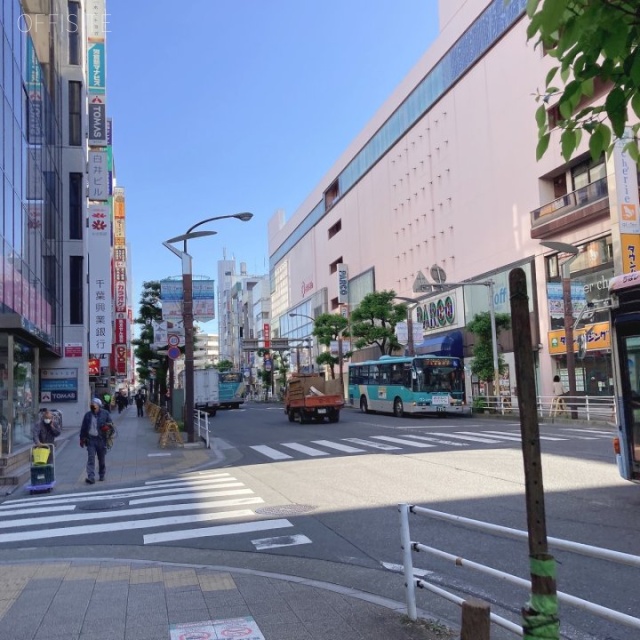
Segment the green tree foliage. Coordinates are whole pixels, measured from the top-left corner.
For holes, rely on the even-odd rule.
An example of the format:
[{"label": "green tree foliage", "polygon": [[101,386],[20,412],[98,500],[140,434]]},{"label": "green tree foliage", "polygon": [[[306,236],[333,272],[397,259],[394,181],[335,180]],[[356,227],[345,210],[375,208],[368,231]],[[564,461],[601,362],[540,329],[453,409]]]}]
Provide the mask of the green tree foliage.
[{"label": "green tree foliage", "polygon": [[[489,312],[482,312],[474,316],[471,322],[467,324],[466,329],[475,335],[477,339],[474,345],[473,354],[473,361],[471,366],[471,370],[480,380],[494,382],[493,345],[490,314]],[[495,313],[496,333],[498,338],[500,331],[509,329],[511,326],[511,319],[509,314]],[[504,373],[506,369],[506,363],[500,354],[498,354],[498,369],[500,374]]]},{"label": "green tree foliage", "polygon": [[[139,313],[134,322],[140,326],[139,337],[131,341],[134,348],[134,353],[137,363],[138,378],[144,382],[150,379],[151,368],[156,368],[156,379],[164,385],[166,378],[167,365],[166,356],[160,355],[151,346],[154,339],[152,322],[162,322],[162,314],[160,296],[160,281],[149,281],[143,283],[143,289],[141,295]],[[159,364],[152,367],[150,361],[158,360]]]},{"label": "green tree foliage", "polygon": [[[336,341],[341,335],[345,335],[349,323],[347,319],[340,314],[331,314],[325,313],[316,318],[314,324],[313,334],[317,339],[318,343],[328,348],[330,347],[332,341]],[[324,364],[328,366],[331,374],[331,378],[335,380],[335,368],[339,363],[339,358],[332,355],[330,351],[326,349],[316,358],[316,362],[319,366]],[[343,353],[343,358],[348,357],[352,354],[350,353]]]},{"label": "green tree foliage", "polygon": [[[537,96],[541,104],[536,113],[539,136],[537,158],[541,158],[547,150],[550,139],[550,129],[546,111],[548,104],[559,98],[558,106],[561,119],[556,125],[563,129],[560,140],[562,156],[568,161],[580,143],[584,131],[589,137],[589,149],[594,160],[612,149],[612,133],[615,138],[622,138],[629,118],[629,109],[640,118],[640,14],[637,0],[528,0],[527,11],[530,21],[527,33],[529,40],[533,39],[558,63],[547,73],[544,91]],[[610,88],[604,102],[592,103],[596,81]],[[626,149],[638,161],[637,131],[640,125],[636,123],[632,127],[635,138],[627,143]]]},{"label": "green tree foliage", "polygon": [[220,371],[228,371],[232,370],[234,367],[232,360],[224,359],[222,360],[221,360],[217,363],[216,368]]},{"label": "green tree foliage", "polygon": [[352,313],[350,333],[355,340],[355,347],[359,349],[375,344],[380,348],[382,355],[390,355],[401,347],[395,333],[395,328],[398,323],[406,320],[407,314],[407,304],[393,304],[396,295],[395,290],[374,292],[366,295]]}]

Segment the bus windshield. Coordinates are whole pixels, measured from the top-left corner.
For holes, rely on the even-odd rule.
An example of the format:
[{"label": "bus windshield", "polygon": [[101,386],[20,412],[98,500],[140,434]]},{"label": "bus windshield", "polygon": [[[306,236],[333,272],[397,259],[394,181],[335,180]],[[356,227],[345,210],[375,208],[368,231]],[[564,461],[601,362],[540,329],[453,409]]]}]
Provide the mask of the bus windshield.
[{"label": "bus windshield", "polygon": [[416,391],[435,392],[445,391],[462,393],[464,390],[464,383],[461,368],[452,366],[435,366],[427,361],[416,361],[417,380]]}]

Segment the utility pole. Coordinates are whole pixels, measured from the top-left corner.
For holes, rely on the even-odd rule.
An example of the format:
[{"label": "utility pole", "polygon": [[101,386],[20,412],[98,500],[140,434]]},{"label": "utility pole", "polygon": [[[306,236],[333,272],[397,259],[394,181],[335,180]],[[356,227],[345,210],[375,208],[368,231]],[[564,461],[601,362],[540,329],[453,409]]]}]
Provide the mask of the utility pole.
[{"label": "utility pole", "polygon": [[549,640],[559,640],[558,602],[556,588],[556,569],[554,557],[549,554],[548,549],[539,431],[536,397],[535,374],[532,345],[529,308],[525,272],[520,268],[510,271],[509,282],[512,325],[519,328],[513,333],[518,404],[520,409],[521,438],[524,466],[531,588],[531,598],[522,612],[524,638],[540,637]]}]

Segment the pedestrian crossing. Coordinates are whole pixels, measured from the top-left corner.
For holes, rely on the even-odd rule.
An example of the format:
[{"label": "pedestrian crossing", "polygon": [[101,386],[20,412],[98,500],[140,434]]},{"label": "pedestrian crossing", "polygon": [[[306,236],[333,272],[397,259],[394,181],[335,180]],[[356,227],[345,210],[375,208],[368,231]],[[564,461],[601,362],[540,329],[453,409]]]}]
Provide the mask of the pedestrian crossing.
[{"label": "pedestrian crossing", "polygon": [[[248,446],[257,453],[266,461],[280,461],[297,459],[326,457],[344,454],[351,455],[379,452],[405,452],[413,450],[428,450],[465,448],[477,444],[497,445],[522,442],[519,429],[504,430],[450,431],[428,431],[426,436],[404,433],[400,436],[372,435],[361,438],[344,438],[333,440],[312,440],[308,442],[284,442],[276,444],[261,444]],[[581,440],[611,439],[611,432],[565,428],[553,430],[553,435],[539,435],[540,440],[550,442],[563,442]]]},{"label": "pedestrian crossing", "polygon": [[[227,471],[204,471],[185,474],[169,479],[148,481],[139,486],[114,489],[104,489],[7,500],[0,505],[0,547],[42,541],[47,543],[59,539],[78,539],[82,536],[110,535],[109,542],[115,544],[125,542],[148,545],[222,536],[245,535],[254,550],[271,548],[266,541],[275,541],[270,546],[286,546],[278,543],[276,538],[263,538],[251,539],[251,534],[293,528],[292,522],[285,518],[265,519],[258,516],[255,509],[265,501]],[[307,544],[312,541],[301,535],[288,535],[286,544]]]}]

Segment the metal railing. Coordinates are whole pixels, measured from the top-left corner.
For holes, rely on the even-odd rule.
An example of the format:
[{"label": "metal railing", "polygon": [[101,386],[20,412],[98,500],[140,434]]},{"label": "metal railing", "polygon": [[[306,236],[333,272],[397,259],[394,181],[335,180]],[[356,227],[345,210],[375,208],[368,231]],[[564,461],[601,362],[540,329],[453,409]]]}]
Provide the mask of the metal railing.
[{"label": "metal railing", "polygon": [[194,412],[194,432],[199,439],[203,440],[206,448],[211,448],[209,426],[209,414],[205,412],[196,409]]},{"label": "metal railing", "polygon": [[597,201],[608,196],[608,192],[607,177],[595,181],[577,190],[568,193],[554,200],[531,212],[531,216],[532,228],[553,218],[562,216],[574,210]]},{"label": "metal railing", "polygon": [[[417,617],[415,587],[423,588],[461,606],[465,601],[457,596],[415,575],[414,570],[412,552],[425,552],[446,560],[450,560],[458,567],[465,567],[530,590],[531,586],[530,581],[457,556],[412,540],[410,536],[409,514],[424,516],[455,523],[461,526],[477,529],[496,535],[527,540],[529,536],[527,532],[417,506],[403,503],[398,505],[400,516],[401,546],[403,553],[403,569],[405,581],[407,612],[408,617],[415,621]],[[597,559],[623,564],[640,569],[640,556],[633,555],[556,538],[547,538],[549,547],[559,549]],[[558,591],[557,596],[559,601],[585,610],[599,617],[640,630],[640,619],[577,597]],[[491,612],[490,621],[518,635],[523,635],[522,627]],[[418,571],[423,572],[424,566]]]},{"label": "metal railing", "polygon": [[[536,401],[539,419],[551,419],[552,423],[556,419],[570,419],[574,412],[578,420],[590,422],[594,421],[616,423],[616,405],[614,396],[565,396],[559,398],[552,396],[537,396]],[[504,415],[519,415],[519,410],[517,396],[508,396],[479,396],[473,399],[471,403],[474,413],[486,413]]]}]

